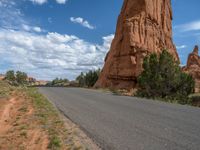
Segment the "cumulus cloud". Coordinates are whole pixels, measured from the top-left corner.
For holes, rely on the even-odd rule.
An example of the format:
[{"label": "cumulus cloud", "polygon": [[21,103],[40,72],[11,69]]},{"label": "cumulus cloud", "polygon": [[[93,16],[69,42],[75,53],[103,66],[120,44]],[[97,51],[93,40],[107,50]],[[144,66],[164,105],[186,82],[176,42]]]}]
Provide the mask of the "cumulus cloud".
[{"label": "cumulus cloud", "polygon": [[[36,4],[42,5],[43,4],[49,1],[47,0],[29,0],[32,2]],[[54,0],[59,4],[65,4],[67,1],[68,0]]]},{"label": "cumulus cloud", "polygon": [[18,3],[14,0],[0,0],[0,13],[1,11],[0,20],[0,25],[2,28],[13,29],[19,29],[19,26],[20,28],[22,24],[26,24],[26,22],[23,18],[22,16],[23,16],[22,12],[17,7]]},{"label": "cumulus cloud", "polygon": [[[40,35],[24,31],[7,30],[3,29],[0,32],[0,54],[3,59],[0,60],[0,64],[6,63],[7,66],[11,69],[18,69],[26,72],[38,78],[43,79],[52,79],[56,77],[67,77],[73,80],[80,72],[88,71],[86,70],[101,68],[104,62],[105,55],[109,49],[112,40],[113,34],[102,38],[103,44],[101,45],[90,43],[84,40],[72,35],[64,35],[57,33],[48,33],[45,35]],[[5,71],[4,69],[0,71]]]},{"label": "cumulus cloud", "polygon": [[179,45],[181,46],[176,46],[177,49],[183,49],[187,47],[186,45]]},{"label": "cumulus cloud", "polygon": [[41,5],[47,2],[47,0],[29,0],[32,1],[34,3]]},{"label": "cumulus cloud", "polygon": [[[0,57],[1,55],[0,64],[0,73],[6,72],[9,69],[20,70],[26,72],[30,75],[39,79],[52,79],[58,77],[73,79],[81,72],[84,72],[93,69],[101,68],[103,65],[105,56],[110,47],[110,44],[113,38],[113,35],[109,35],[102,38],[102,44],[97,44],[88,42],[76,36],[72,35],[63,34],[55,33],[49,33],[40,27],[31,22],[27,20],[18,8],[18,1],[14,0],[0,0],[0,9],[1,13],[0,18]],[[83,24],[88,27],[92,28],[88,22],[82,19]],[[42,4],[42,0],[40,3]]]},{"label": "cumulus cloud", "polygon": [[192,21],[194,22],[190,22],[188,23],[175,26],[175,29],[179,29],[177,30],[184,32],[191,31],[195,31],[200,30],[200,21]]},{"label": "cumulus cloud", "polygon": [[98,49],[104,53],[107,53],[110,48],[112,41],[114,38],[114,34],[113,34],[106,36],[102,38],[103,42],[103,44],[101,45],[97,45]]},{"label": "cumulus cloud", "polygon": [[88,21],[83,19],[84,18],[78,17],[77,18],[71,17],[70,20],[71,22],[76,23],[82,25],[82,26],[92,30],[95,29],[95,26],[91,25]]},{"label": "cumulus cloud", "polygon": [[43,31],[42,30],[41,28],[36,26],[37,27],[33,27],[33,29],[34,31],[39,33]]},{"label": "cumulus cloud", "polygon": [[12,0],[0,0],[0,7],[9,7],[16,4],[15,3],[13,0]]},{"label": "cumulus cloud", "polygon": [[22,24],[22,30],[32,32],[36,32],[39,33],[44,32],[46,31],[37,26],[31,26],[24,24]]},{"label": "cumulus cloud", "polygon": [[56,0],[57,2],[57,3],[61,4],[65,4],[67,0]]}]

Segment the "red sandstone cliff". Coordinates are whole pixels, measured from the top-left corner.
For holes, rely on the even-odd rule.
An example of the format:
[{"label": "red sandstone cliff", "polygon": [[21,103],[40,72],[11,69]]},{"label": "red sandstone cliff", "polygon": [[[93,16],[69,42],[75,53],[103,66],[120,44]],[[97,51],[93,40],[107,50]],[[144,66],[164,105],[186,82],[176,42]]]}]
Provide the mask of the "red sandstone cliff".
[{"label": "red sandstone cliff", "polygon": [[198,52],[198,46],[195,46],[195,47],[192,53],[189,54],[187,64],[184,68],[183,66],[183,71],[187,73],[192,75],[195,80],[195,92],[200,92],[200,58]]},{"label": "red sandstone cliff", "polygon": [[141,73],[142,69],[143,58],[150,53],[154,52],[159,53],[164,49],[168,49],[171,54],[175,57],[175,59],[179,60],[177,52],[172,40],[172,15],[171,0],[125,0],[120,14],[118,20],[115,37],[112,43],[111,48],[107,55],[105,60],[105,64],[99,79],[94,87],[98,87],[123,88],[128,89],[136,87],[136,80],[137,76]]}]

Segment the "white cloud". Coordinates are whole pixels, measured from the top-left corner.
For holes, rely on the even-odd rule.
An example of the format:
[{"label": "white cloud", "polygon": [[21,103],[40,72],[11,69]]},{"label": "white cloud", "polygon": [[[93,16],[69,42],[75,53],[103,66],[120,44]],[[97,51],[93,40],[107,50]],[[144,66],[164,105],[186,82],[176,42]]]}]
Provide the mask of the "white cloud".
[{"label": "white cloud", "polygon": [[13,29],[18,29],[22,24],[26,24],[26,22],[23,18],[23,15],[21,11],[17,8],[18,2],[17,2],[14,0],[0,0],[0,13],[1,11],[0,20],[0,25],[2,28]]},{"label": "white cloud", "polygon": [[0,0],[0,7],[6,7],[6,8],[16,4],[13,0]]},{"label": "white cloud", "polygon": [[82,25],[82,26],[92,30],[96,28],[88,22],[89,21],[82,19],[84,18],[78,17],[77,18],[71,17],[70,20],[71,22],[76,23]]},{"label": "white cloud", "polygon": [[177,49],[183,49],[187,47],[186,45],[179,45],[181,46],[176,46]]},{"label": "white cloud", "polygon": [[[42,5],[43,4],[49,1],[47,0],[29,0],[32,2],[36,4]],[[65,4],[67,1],[68,0],[54,0],[59,4]]]},{"label": "white cloud", "polygon": [[65,4],[67,0],[56,0],[57,2],[57,3],[61,4]]},{"label": "white cloud", "polygon": [[[84,40],[72,35],[63,35],[56,33],[48,33],[45,35],[38,35],[30,32],[9,30],[5,29],[0,29],[0,51],[1,57],[0,64],[6,66],[6,70],[10,69],[22,70],[35,77],[42,79],[51,79],[57,77],[67,77],[73,80],[80,72],[89,70],[90,69],[96,69],[102,67],[104,60],[106,54],[109,49],[112,39],[113,35],[103,37],[103,44],[101,45],[90,43]],[[6,71],[4,70],[0,70],[1,71]]]},{"label": "white cloud", "polygon": [[[9,69],[20,70],[26,72],[30,75],[37,78],[42,79],[52,79],[58,77],[73,79],[81,72],[87,71],[90,69],[96,69],[102,67],[104,60],[106,54],[109,49],[111,41],[112,41],[113,35],[106,36],[102,38],[102,44],[90,43],[73,35],[64,35],[57,33],[49,33],[37,25],[34,25],[34,22],[27,21],[23,14],[21,12],[18,6],[18,1],[14,0],[0,0],[0,13],[1,11],[0,20],[0,57],[1,55],[0,64],[0,73],[6,72]],[[86,21],[82,20],[84,26],[91,28],[90,24]],[[42,31],[42,34],[37,33]]]},{"label": "white cloud", "polygon": [[30,31],[31,29],[31,27],[27,25],[23,24],[22,25],[22,29],[26,31]]},{"label": "white cloud", "polygon": [[114,38],[114,34],[112,34],[107,36],[106,36],[102,38],[103,40],[103,44],[99,46],[100,45],[97,46],[99,50],[105,53],[107,53],[110,48],[112,41]]},{"label": "white cloud", "polygon": [[33,29],[34,31],[39,33],[43,31],[42,30],[40,27],[33,27]]},{"label": "white cloud", "polygon": [[175,29],[179,29],[177,30],[184,32],[191,31],[195,31],[200,30],[200,21],[196,21],[192,22],[180,25],[175,26]]},{"label": "white cloud", "polygon": [[34,3],[41,5],[47,2],[47,0],[29,0],[32,1]]},{"label": "white cloud", "polygon": [[30,32],[36,32],[39,33],[44,32],[46,31],[37,26],[31,26],[24,24],[22,24],[22,30]]}]

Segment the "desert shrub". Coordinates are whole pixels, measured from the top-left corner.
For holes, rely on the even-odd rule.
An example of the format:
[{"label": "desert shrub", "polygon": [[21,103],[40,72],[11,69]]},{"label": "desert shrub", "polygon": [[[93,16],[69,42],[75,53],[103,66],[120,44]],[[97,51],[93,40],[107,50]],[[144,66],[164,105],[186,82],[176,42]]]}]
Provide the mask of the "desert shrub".
[{"label": "desert shrub", "polygon": [[6,72],[5,79],[9,81],[14,82],[16,80],[15,75],[15,74],[14,70],[10,70]]},{"label": "desert shrub", "polygon": [[47,82],[47,86],[64,86],[68,85],[70,81],[68,79],[56,78],[55,79],[48,83]]},{"label": "desert shrub", "polygon": [[93,87],[94,85],[97,81],[100,73],[100,69],[96,70],[93,71],[91,69],[90,71],[84,74],[85,73],[81,73],[76,79],[76,81],[78,81],[80,87]]},{"label": "desert shrub", "polygon": [[84,87],[85,83],[85,75],[82,71],[81,74],[76,78],[76,82],[77,80],[80,87]]},{"label": "desert shrub", "polygon": [[194,92],[194,81],[192,77],[192,76],[182,72],[181,68],[178,63],[174,60],[173,56],[169,54],[166,50],[163,50],[161,54],[159,56],[155,54],[152,54],[144,59],[143,66],[143,71],[139,77],[138,78],[139,89],[137,94],[139,96],[151,98],[158,98],[174,100],[178,101],[180,103],[184,103],[182,104],[188,103],[188,95]]},{"label": "desert shrub", "polygon": [[196,106],[200,107],[200,94],[192,94],[190,95],[189,96],[189,100],[190,104]]},{"label": "desert shrub", "polygon": [[5,80],[9,81],[10,84],[15,85],[22,85],[27,84],[27,81],[28,77],[26,73],[25,72],[17,71],[16,73],[12,70],[8,70],[10,71],[7,71],[5,76]]},{"label": "desert shrub", "polygon": [[26,84],[27,83],[27,79],[28,77],[26,73],[25,72],[17,71],[16,74],[16,80],[18,84]]}]

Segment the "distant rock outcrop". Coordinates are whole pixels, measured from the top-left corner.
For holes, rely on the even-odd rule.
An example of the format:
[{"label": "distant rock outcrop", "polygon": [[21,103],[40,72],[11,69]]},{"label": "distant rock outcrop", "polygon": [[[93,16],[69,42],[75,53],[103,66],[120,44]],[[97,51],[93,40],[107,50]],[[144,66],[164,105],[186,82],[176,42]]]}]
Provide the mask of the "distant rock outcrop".
[{"label": "distant rock outcrop", "polygon": [[115,37],[112,43],[111,48],[107,55],[105,59],[105,64],[99,79],[95,86],[104,88],[106,87],[122,89],[128,89],[136,87],[136,79],[138,75],[142,72],[142,66],[144,57],[150,53],[160,53],[163,49],[167,49],[174,57],[177,60],[179,60],[177,52],[172,40],[172,15],[171,0],[125,0],[120,14],[118,20]]},{"label": "distant rock outcrop", "polygon": [[195,47],[192,53],[190,53],[188,59],[187,64],[184,68],[183,66],[183,71],[187,73],[192,75],[195,80],[195,92],[200,92],[200,57],[198,53],[199,49],[198,50],[198,46],[195,46]]}]

